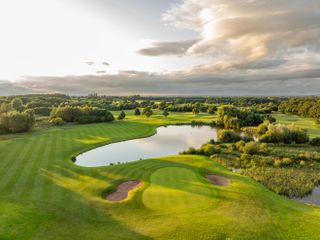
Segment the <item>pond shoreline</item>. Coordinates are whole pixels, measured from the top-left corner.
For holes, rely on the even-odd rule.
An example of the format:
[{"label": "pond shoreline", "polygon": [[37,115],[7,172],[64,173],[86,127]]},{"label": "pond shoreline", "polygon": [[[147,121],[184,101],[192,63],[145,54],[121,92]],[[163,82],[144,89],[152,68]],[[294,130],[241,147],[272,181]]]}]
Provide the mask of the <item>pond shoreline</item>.
[{"label": "pond shoreline", "polygon": [[72,158],[75,165],[83,167],[100,167],[120,163],[124,163],[144,159],[171,155],[176,154],[189,147],[199,147],[213,138],[217,140],[217,129],[209,126],[193,126],[189,124],[175,124],[173,125],[158,126],[154,130],[154,134],[145,136],[140,138],[136,138],[95,146],[90,149],[83,152]]}]

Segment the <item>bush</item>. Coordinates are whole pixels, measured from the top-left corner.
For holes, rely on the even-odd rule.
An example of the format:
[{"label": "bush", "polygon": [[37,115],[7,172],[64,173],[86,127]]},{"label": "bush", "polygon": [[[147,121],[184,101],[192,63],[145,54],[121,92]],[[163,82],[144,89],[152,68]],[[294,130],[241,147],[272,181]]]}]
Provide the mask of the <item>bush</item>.
[{"label": "bush", "polygon": [[287,166],[291,165],[293,161],[289,158],[283,158],[282,163],[282,165]]},{"label": "bush", "polygon": [[289,126],[279,125],[268,125],[268,130],[265,134],[261,136],[259,140],[262,142],[273,143],[284,143],[288,144],[295,143],[300,144],[309,142],[309,138],[305,130],[302,129],[293,125]]},{"label": "bush", "polygon": [[265,134],[268,130],[268,125],[270,124],[263,123],[259,125],[257,129],[257,133],[260,135],[261,135]]},{"label": "bush", "polygon": [[246,145],[246,142],[242,140],[241,140],[237,142],[236,143],[236,147],[239,152],[242,152],[243,147]]},{"label": "bush", "polygon": [[210,156],[214,154],[219,154],[221,153],[221,149],[216,146],[212,144],[207,144],[203,145],[200,149],[200,153],[206,155],[206,156]]},{"label": "bush", "polygon": [[11,133],[16,133],[27,132],[33,127],[35,120],[34,116],[33,111],[23,112],[12,111],[7,113],[0,116],[0,124],[3,134],[4,132]]},{"label": "bush", "polygon": [[191,147],[189,147],[188,150],[186,150],[182,152],[179,153],[181,154],[198,154],[198,152],[195,148]]},{"label": "bush", "polygon": [[277,159],[279,160],[275,160],[274,163],[274,167],[278,168],[281,167],[282,163],[281,160]]},{"label": "bush", "polygon": [[259,151],[260,153],[264,153],[268,151],[268,147],[267,144],[263,143],[260,143],[259,146]]},{"label": "bush", "polygon": [[250,143],[246,143],[244,147],[242,148],[242,152],[246,154],[255,154],[259,153],[259,144],[255,142],[248,142]]},{"label": "bush", "polygon": [[221,120],[217,120],[216,123],[216,127],[223,128],[224,126],[224,122]]},{"label": "bush", "polygon": [[254,141],[253,137],[245,134],[241,136],[241,139],[245,142],[249,142]]},{"label": "bush", "polygon": [[219,133],[219,139],[221,142],[228,143],[233,143],[237,142],[241,140],[240,134],[239,134],[232,130],[220,130]]},{"label": "bush", "polygon": [[54,125],[59,126],[66,124],[65,123],[62,118],[58,117],[54,118],[53,118],[49,120],[49,123]]},{"label": "bush", "polygon": [[320,137],[315,137],[317,138],[313,138],[310,142],[311,145],[314,146],[320,146]]}]

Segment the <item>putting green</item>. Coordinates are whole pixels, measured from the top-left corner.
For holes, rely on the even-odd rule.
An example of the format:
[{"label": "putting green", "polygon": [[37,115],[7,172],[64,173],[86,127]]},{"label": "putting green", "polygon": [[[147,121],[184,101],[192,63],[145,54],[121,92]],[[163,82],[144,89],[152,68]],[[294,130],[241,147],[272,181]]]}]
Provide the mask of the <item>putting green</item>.
[{"label": "putting green", "polygon": [[195,172],[185,168],[175,167],[166,167],[158,170],[153,173],[150,178],[151,184],[143,193],[143,202],[145,206],[153,210],[170,211],[179,211],[187,209],[196,209],[209,207],[212,201],[213,190],[209,189],[204,183],[200,182]]}]

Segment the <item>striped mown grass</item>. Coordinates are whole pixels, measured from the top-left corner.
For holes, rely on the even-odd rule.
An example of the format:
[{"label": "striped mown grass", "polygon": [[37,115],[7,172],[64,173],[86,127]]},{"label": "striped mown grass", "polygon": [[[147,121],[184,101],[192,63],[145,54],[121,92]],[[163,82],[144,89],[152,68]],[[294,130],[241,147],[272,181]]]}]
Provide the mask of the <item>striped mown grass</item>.
[{"label": "striped mown grass", "polygon": [[[43,130],[31,133],[3,136],[0,141],[0,239],[141,239],[317,239],[320,235],[320,208],[294,202],[271,192],[259,184],[248,178],[231,173],[207,157],[185,155],[138,161],[126,164],[95,168],[85,168],[74,165],[70,159],[76,154],[104,143],[152,135],[158,125],[171,122],[159,119],[155,122],[141,123],[137,119],[112,123],[85,125],[71,125]],[[174,192],[182,190],[186,203],[180,198],[175,202],[177,210],[173,206],[169,212],[145,207],[143,199],[144,193],[149,191],[155,183]],[[145,184],[131,199],[122,203],[109,203],[102,199],[101,194],[108,188],[117,186],[121,181],[141,178]],[[208,172],[227,177],[233,181],[231,185],[223,188],[209,184],[201,178]],[[210,200],[196,209],[188,206],[191,201],[204,197]],[[160,180],[151,179],[160,173]],[[170,180],[161,178],[166,175],[171,176]],[[192,182],[194,186],[184,185],[183,180],[188,184]],[[178,208],[183,204],[183,211]]]}]

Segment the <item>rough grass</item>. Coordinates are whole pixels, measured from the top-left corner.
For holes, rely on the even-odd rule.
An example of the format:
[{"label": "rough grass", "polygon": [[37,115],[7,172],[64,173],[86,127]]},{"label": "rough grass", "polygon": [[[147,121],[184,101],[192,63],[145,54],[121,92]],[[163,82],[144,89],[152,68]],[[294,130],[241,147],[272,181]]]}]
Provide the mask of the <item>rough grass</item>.
[{"label": "rough grass", "polygon": [[[163,121],[146,119],[149,124],[144,124],[134,120],[103,124],[81,125],[73,125],[25,134],[3,136],[0,141],[0,239],[98,239],[213,239],[317,239],[320,234],[320,209],[294,202],[271,192],[259,184],[248,178],[231,173],[216,163],[205,157],[187,155],[139,161],[127,164],[96,168],[84,168],[76,166],[70,161],[70,157],[77,153],[101,144],[105,140],[110,142],[145,136],[153,134],[158,123],[178,122],[178,120]],[[189,210],[155,211],[144,206],[143,194],[152,184],[152,175],[163,169],[179,168],[177,181],[182,181],[186,176],[187,170],[193,172],[197,177],[208,172],[224,176],[231,179],[232,185],[224,188],[207,184],[200,179],[196,180],[193,174],[192,183],[199,184],[200,194],[211,192],[212,204],[196,211]],[[120,203],[109,203],[102,199],[101,193],[111,187],[115,187],[120,182],[132,179],[142,179],[145,183],[144,187],[138,190],[130,200]],[[184,187],[184,196],[191,194],[198,197],[191,187]],[[170,191],[176,191],[181,185],[168,181]],[[177,205],[182,204],[178,200]]]}]

